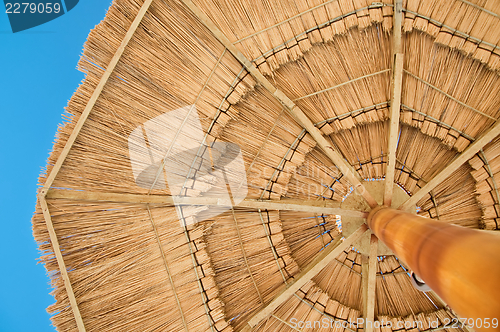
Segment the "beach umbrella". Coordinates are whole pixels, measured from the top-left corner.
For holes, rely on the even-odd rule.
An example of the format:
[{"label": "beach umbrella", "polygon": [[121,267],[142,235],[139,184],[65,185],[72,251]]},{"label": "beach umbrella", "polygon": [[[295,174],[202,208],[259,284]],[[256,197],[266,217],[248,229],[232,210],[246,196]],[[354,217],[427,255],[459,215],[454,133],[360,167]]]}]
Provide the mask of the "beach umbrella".
[{"label": "beach umbrella", "polygon": [[497,175],[500,170],[499,108],[500,6],[493,0],[368,1],[360,0],[195,0],[167,1],[115,0],[103,21],[90,32],[78,67],[87,75],[69,102],[46,167],[40,179],[33,231],[52,284],[55,303],[47,308],[58,331],[298,331],[312,329],[324,331],[422,330],[446,329],[458,313],[435,293],[418,288],[424,283],[390,247],[377,239],[364,224],[369,211],[380,204],[399,208],[439,222],[497,233],[500,213]]}]

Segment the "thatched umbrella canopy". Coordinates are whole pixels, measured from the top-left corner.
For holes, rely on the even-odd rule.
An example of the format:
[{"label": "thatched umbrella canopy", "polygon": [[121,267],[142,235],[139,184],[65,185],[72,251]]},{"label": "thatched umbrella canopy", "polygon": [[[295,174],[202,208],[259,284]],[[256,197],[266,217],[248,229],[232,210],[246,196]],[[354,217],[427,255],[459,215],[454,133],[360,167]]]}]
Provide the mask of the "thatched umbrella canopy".
[{"label": "thatched umbrella canopy", "polygon": [[[40,178],[39,200],[33,220],[33,230],[54,289],[55,303],[48,310],[58,331],[277,331],[300,330],[293,322],[331,319],[341,323],[363,317],[403,322],[438,320],[440,327],[455,314],[435,294],[414,289],[404,262],[368,241],[370,232],[358,227],[368,210],[384,200],[400,203],[426,217],[471,228],[498,230],[500,200],[496,175],[500,170],[499,112],[500,4],[492,0],[417,0],[376,2],[360,0],[207,0],[157,1],[115,0],[104,19],[89,35],[78,67],[88,75],[68,103],[68,120],[60,127],[45,172]],[[166,113],[188,107],[195,112],[202,128],[204,144],[235,143],[241,151],[248,188],[246,197],[224,213],[181,227],[172,195],[160,171],[153,182],[138,182],[132,155],[156,161],[159,170],[166,164],[159,151],[131,149],[130,138],[136,129]],[[218,205],[220,201],[192,201],[196,205]],[[420,330],[435,329],[427,323]]]}]

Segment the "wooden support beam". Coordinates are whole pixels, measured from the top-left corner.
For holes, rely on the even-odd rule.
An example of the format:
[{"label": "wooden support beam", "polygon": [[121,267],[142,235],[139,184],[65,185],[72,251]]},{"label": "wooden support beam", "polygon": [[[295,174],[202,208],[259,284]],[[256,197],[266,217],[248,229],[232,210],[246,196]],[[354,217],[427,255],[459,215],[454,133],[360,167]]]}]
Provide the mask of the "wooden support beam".
[{"label": "wooden support beam", "polygon": [[393,193],[394,181],[396,165],[396,156],[397,144],[399,136],[399,128],[401,97],[402,80],[403,58],[403,54],[397,53],[395,59],[395,68],[392,86],[392,94],[389,130],[388,151],[388,161],[386,171],[384,197],[384,205],[391,206]]},{"label": "wooden support beam", "polygon": [[402,0],[394,0],[394,4],[393,25],[393,35],[392,42],[393,50],[393,54],[403,53],[402,42],[402,29],[403,15]]},{"label": "wooden support beam", "polygon": [[393,188],[396,163],[396,156],[397,144],[399,136],[399,125],[401,101],[403,64],[402,41],[402,0],[394,0],[393,33],[393,40],[392,40],[394,56],[393,70],[391,82],[391,93],[389,133],[388,148],[388,161],[386,171],[384,197],[384,205],[391,206],[393,193]]},{"label": "wooden support beam", "polygon": [[493,139],[500,134],[500,122],[496,122],[492,128],[490,129],[470,145],[448,165],[435,176],[425,185],[398,208],[401,210],[408,210],[429,192],[442,182],[462,165],[471,158]]},{"label": "wooden support beam", "polygon": [[54,252],[61,276],[63,280],[66,291],[73,313],[77,326],[79,332],[84,332],[86,331],[79,309],[76,299],[69,277],[67,270],[59,245],[58,239],[53,226],[49,209],[44,196],[40,193],[38,197],[42,211],[46,224],[50,239]]},{"label": "wooden support beam", "polygon": [[378,205],[375,200],[368,191],[364,189],[361,178],[351,165],[346,161],[339,151],[335,150],[329,142],[323,136],[321,132],[295,103],[280,90],[275,87],[229,40],[217,27],[211,19],[190,0],[181,0],[192,12],[233,55],[245,68],[254,78],[254,79],[276,98],[289,112],[292,116],[313,138],[324,152],[340,170],[346,178],[360,193],[367,202],[369,206],[373,208]]},{"label": "wooden support beam", "polygon": [[388,147],[388,161],[386,169],[384,197],[384,205],[391,206],[393,193],[394,181],[396,165],[396,154],[399,135],[399,124],[400,116],[401,96],[402,80],[403,58],[403,54],[397,53],[395,59],[395,67],[392,88],[392,93],[390,117]]},{"label": "wooden support beam", "polygon": [[[190,197],[176,198],[175,205],[172,196],[162,195],[131,194],[113,193],[108,193],[81,191],[61,190],[51,189],[46,196],[47,199],[64,199],[82,201],[96,201],[141,204],[162,204],[166,206],[185,205],[232,206],[231,202],[223,199],[206,197]],[[366,218],[367,212],[345,209],[341,208],[341,202],[329,201],[305,200],[283,199],[285,200],[262,200],[246,199],[235,205],[235,207],[268,210],[285,210],[329,214],[335,214],[345,216]]]},{"label": "wooden support beam", "polygon": [[377,261],[378,241],[377,237],[373,234],[371,234],[370,242],[369,263],[368,271],[367,292],[367,297],[366,314],[364,324],[364,332],[373,332],[374,330],[373,324],[374,322],[375,299],[377,266]]},{"label": "wooden support beam", "polygon": [[153,0],[146,0],[141,7],[120,45],[116,51],[94,91],[85,108],[78,120],[63,149],[49,175],[40,193],[45,196],[52,184],[57,174],[61,168],[83,126],[102,91],[123,53],[129,42],[143,18],[152,1]]},{"label": "wooden support beam", "polygon": [[368,296],[367,298],[368,290],[368,285],[369,263],[369,256],[362,253],[361,258],[361,266],[362,270],[361,272],[362,301],[362,312],[364,321],[366,321],[367,317],[367,302]]},{"label": "wooden support beam", "polygon": [[249,331],[267,317],[273,313],[275,309],[291,297],[296,292],[322,270],[325,266],[336,258],[340,253],[348,248],[362,235],[367,231],[367,226],[364,224],[350,236],[342,242],[338,236],[336,243],[332,243],[321,252],[312,262],[307,265],[303,271],[294,277],[294,281],[291,283],[267,305],[251,318],[241,332],[245,332]]}]

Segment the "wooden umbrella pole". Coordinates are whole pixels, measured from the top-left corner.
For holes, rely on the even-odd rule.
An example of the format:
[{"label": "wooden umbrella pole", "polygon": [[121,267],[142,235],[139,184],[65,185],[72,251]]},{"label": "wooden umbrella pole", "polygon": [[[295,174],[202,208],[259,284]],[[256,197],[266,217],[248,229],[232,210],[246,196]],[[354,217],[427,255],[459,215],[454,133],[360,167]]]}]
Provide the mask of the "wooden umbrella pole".
[{"label": "wooden umbrella pole", "polygon": [[372,210],[368,217],[367,222],[372,232],[400,258],[433,290],[455,311],[462,317],[482,321],[484,329],[485,323],[495,318],[500,320],[500,290],[497,285],[500,278],[500,237],[483,231],[470,229],[417,216],[403,211],[385,207],[379,207]]}]

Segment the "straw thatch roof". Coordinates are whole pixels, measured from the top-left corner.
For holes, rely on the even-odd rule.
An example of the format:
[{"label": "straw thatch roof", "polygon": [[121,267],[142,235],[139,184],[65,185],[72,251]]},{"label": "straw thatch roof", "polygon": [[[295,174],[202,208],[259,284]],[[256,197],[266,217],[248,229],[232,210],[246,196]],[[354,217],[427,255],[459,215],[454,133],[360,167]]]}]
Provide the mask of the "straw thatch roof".
[{"label": "straw thatch roof", "polygon": [[[259,331],[293,331],[291,319],[315,321],[325,317],[338,321],[355,320],[370,313],[375,319],[411,322],[439,319],[441,323],[455,314],[432,293],[424,293],[412,288],[405,264],[393,255],[368,257],[341,240],[336,214],[355,213],[341,205],[342,199],[364,180],[391,179],[413,197],[406,207],[417,206],[422,216],[473,228],[498,230],[499,204],[500,141],[495,123],[499,116],[500,5],[494,0],[403,0],[401,12],[395,11],[393,1],[335,0],[212,0],[154,1],[116,0],[103,20],[89,35],[78,67],[87,75],[67,105],[68,120],[59,129],[45,173],[41,175],[39,200],[33,220],[33,231],[51,280],[56,302],[48,309],[58,331],[238,331],[244,328]],[[242,149],[249,191],[243,205],[188,227],[181,227],[168,188],[142,188],[134,179],[127,140],[134,129],[159,115],[194,104],[207,142],[233,142]],[[267,308],[285,288],[301,285],[260,320],[256,315]],[[328,252],[336,256],[319,269],[317,256]],[[362,212],[368,210],[369,193],[356,198]],[[308,278],[302,277],[312,266],[318,269]],[[280,205],[291,201],[294,207]]]}]

